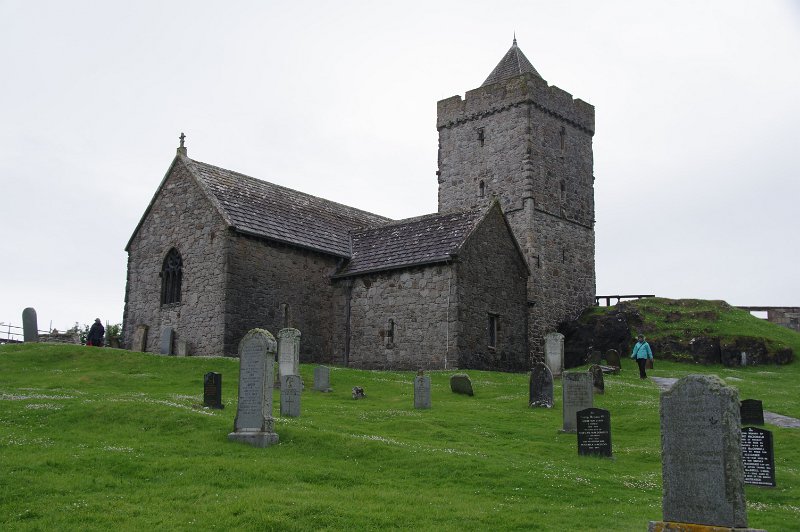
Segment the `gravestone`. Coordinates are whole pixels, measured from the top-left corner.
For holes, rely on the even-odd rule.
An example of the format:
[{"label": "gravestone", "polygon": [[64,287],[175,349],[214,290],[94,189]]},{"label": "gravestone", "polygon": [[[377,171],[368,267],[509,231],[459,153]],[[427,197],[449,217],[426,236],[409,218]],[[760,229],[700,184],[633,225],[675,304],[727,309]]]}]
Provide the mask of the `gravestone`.
[{"label": "gravestone", "polygon": [[24,342],[38,342],[38,326],[37,315],[35,309],[30,307],[24,309],[22,313],[23,333],[23,338]]},{"label": "gravestone", "polygon": [[318,366],[314,368],[314,385],[313,389],[317,391],[326,392],[331,392],[332,390],[330,387],[330,368],[323,366]]},{"label": "gravestone", "polygon": [[607,410],[596,408],[588,408],[577,412],[576,415],[578,450],[578,455],[593,455],[607,457],[612,457],[611,431],[610,412]]},{"label": "gravestone", "polygon": [[188,342],[184,339],[178,339],[176,342],[176,356],[184,357],[189,355],[189,346]]},{"label": "gravestone", "polygon": [[588,371],[591,376],[593,385],[594,393],[600,394],[604,394],[604,377],[602,369],[599,365],[595,364],[589,367]]},{"label": "gravestone", "polygon": [[260,329],[251,329],[239,343],[239,359],[240,367],[237,412],[234,423],[234,431],[228,435],[228,440],[246,443],[258,447],[265,447],[279,442],[279,437],[274,431],[274,420],[272,416],[272,398],[274,363],[277,346],[274,337],[268,331]]},{"label": "gravestone", "polygon": [[134,333],[133,340],[131,346],[131,351],[141,352],[145,352],[147,343],[148,325],[138,325]]},{"label": "gravestone", "polygon": [[741,448],[744,473],[744,484],[776,487],[775,474],[773,440],[771,431],[754,427],[746,427],[741,430]]},{"label": "gravestone", "polygon": [[534,364],[531,372],[529,384],[529,407],[540,407],[551,408],[554,402],[553,377],[549,367],[543,363],[539,362]]},{"label": "gravestone", "polygon": [[562,431],[572,433],[576,431],[576,415],[578,411],[593,407],[593,387],[591,375],[587,372],[564,372],[562,375],[562,392],[563,426]]},{"label": "gravestone", "polygon": [[216,409],[222,409],[225,407],[222,403],[222,374],[214,372],[209,372],[204,375],[204,406]]},{"label": "gravestone", "polygon": [[300,375],[281,375],[281,381],[280,404],[280,415],[286,417],[300,417],[302,382]]},{"label": "gravestone", "polygon": [[747,527],[744,481],[740,443],[741,435],[738,393],[718,377],[711,375],[690,375],[679,380],[668,390],[661,393],[660,409],[663,491],[662,505],[664,521],[728,527]]},{"label": "gravestone", "polygon": [[283,328],[278,333],[278,363],[280,376],[289,375],[299,375],[299,356],[300,340],[301,334],[299,330],[292,328]]},{"label": "gravestone", "polygon": [[560,377],[563,371],[564,359],[564,335],[560,333],[554,332],[545,335],[545,363],[550,369],[553,377]]},{"label": "gravestone", "polygon": [[764,425],[764,420],[763,405],[762,401],[753,399],[746,399],[741,402],[740,409],[741,425]]},{"label": "gravestone", "polygon": [[361,399],[366,398],[366,396],[363,387],[357,386],[356,386],[352,388],[351,394],[353,399]]},{"label": "gravestone", "polygon": [[600,364],[602,361],[602,353],[599,351],[591,348],[587,355],[586,359],[588,363],[593,364]]},{"label": "gravestone", "polygon": [[429,376],[424,375],[423,371],[420,370],[414,380],[414,409],[431,409],[431,381]]},{"label": "gravestone", "polygon": [[450,383],[451,391],[455,393],[473,396],[474,394],[471,381],[467,374],[453,374],[450,379]]},{"label": "gravestone", "polygon": [[619,353],[614,349],[610,349],[606,352],[605,357],[607,365],[613,367],[617,368],[621,368],[621,359]]},{"label": "gravestone", "polygon": [[740,359],[740,365],[743,366],[747,366],[747,353],[745,352],[741,352]]},{"label": "gravestone", "polygon": [[172,351],[174,332],[172,327],[167,326],[162,330],[160,342],[160,353],[166,355],[173,355],[173,349]]}]

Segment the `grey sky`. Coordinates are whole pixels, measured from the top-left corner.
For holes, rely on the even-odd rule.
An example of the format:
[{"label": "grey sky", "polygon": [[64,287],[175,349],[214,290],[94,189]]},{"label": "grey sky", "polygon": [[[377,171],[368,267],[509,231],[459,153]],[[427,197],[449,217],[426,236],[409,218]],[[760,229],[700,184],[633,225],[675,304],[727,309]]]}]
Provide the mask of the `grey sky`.
[{"label": "grey sky", "polygon": [[23,307],[35,306],[41,328],[91,322],[96,317],[116,323],[122,320],[127,256],[123,248],[172,160],[181,130],[185,132],[190,157],[396,219],[436,211],[436,101],[478,87],[508,49],[515,31],[521,48],[545,80],[596,106],[595,164],[597,292],[723,299],[738,305],[800,305],[798,222],[800,125],[800,3],[788,1],[552,2],[534,1],[374,2],[57,2],[0,0],[0,220],[3,238],[0,266],[0,321],[20,324]]}]

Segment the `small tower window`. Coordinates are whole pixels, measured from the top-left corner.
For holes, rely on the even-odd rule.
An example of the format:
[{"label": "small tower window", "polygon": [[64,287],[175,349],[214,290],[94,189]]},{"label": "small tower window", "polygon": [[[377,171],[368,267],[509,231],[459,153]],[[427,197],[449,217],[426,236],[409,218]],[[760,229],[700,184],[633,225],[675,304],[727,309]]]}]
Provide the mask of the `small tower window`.
[{"label": "small tower window", "polygon": [[567,259],[567,253],[566,249],[562,249],[562,263],[566,263]]},{"label": "small tower window", "polygon": [[482,179],[479,184],[479,197],[485,197],[485,190],[486,188],[485,183]]},{"label": "small tower window", "polygon": [[395,333],[395,323],[393,319],[389,319],[388,322],[386,338],[386,343],[387,347],[391,347],[394,345]]},{"label": "small tower window", "polygon": [[176,303],[180,303],[181,299],[182,267],[182,259],[180,253],[173,247],[167,254],[162,265],[162,270],[160,274],[162,282],[161,289],[161,305]]},{"label": "small tower window", "polygon": [[565,201],[566,197],[566,186],[564,181],[562,180],[560,183],[560,196],[562,204]]},{"label": "small tower window", "polygon": [[488,347],[494,349],[497,345],[498,319],[498,315],[490,313],[488,316]]},{"label": "small tower window", "polygon": [[562,126],[560,130],[560,148],[562,151],[565,150],[566,142],[566,131],[565,127]]},{"label": "small tower window", "polygon": [[479,141],[481,146],[484,146],[485,140],[485,132],[483,127],[479,127],[481,128],[476,128],[477,136],[478,141]]}]

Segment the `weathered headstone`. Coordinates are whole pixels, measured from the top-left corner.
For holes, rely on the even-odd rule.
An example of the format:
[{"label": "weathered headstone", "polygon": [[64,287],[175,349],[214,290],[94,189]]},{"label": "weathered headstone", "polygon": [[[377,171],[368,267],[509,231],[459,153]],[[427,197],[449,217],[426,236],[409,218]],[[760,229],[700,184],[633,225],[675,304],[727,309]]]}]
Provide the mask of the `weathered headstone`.
[{"label": "weathered headstone", "polygon": [[22,313],[23,331],[23,338],[24,342],[38,342],[38,326],[37,315],[35,309],[30,307],[24,309]]},{"label": "weathered headstone", "polygon": [[741,445],[745,484],[776,487],[775,474],[773,440],[771,431],[754,427],[746,427],[741,430]]},{"label": "weathered headstone", "polygon": [[451,391],[455,393],[473,396],[474,394],[471,381],[467,374],[453,374],[450,379],[450,383]]},{"label": "weathered headstone", "polygon": [[277,443],[280,439],[274,431],[274,420],[272,416],[272,398],[274,363],[277,346],[274,337],[268,331],[260,329],[251,329],[239,343],[239,355],[240,367],[237,412],[234,424],[234,431],[228,435],[229,440],[246,443],[258,447],[264,447]]},{"label": "weathered headstone", "polygon": [[417,375],[414,379],[414,409],[431,409],[431,381],[429,376],[424,375],[422,371],[419,371]]},{"label": "weathered headstone", "polygon": [[747,366],[747,353],[745,352],[741,352],[740,359],[740,365],[743,366]]},{"label": "weathered headstone", "polygon": [[558,377],[562,374],[564,362],[564,335],[560,333],[554,332],[545,335],[545,362],[550,369],[553,377]]},{"label": "weathered headstone", "polygon": [[278,356],[279,376],[290,375],[299,375],[299,356],[300,340],[301,334],[299,330],[292,328],[283,328],[278,333]]},{"label": "weathered headstone", "polygon": [[662,392],[660,402],[663,492],[663,521],[729,527],[747,527],[747,520],[740,441],[741,435],[738,393],[718,377],[711,375],[689,375],[676,382],[669,390]]},{"label": "weathered headstone", "polygon": [[562,377],[563,432],[576,432],[576,415],[578,411],[593,407],[593,387],[591,375],[587,372],[563,372]]},{"label": "weathered headstone", "polygon": [[621,359],[619,353],[614,349],[610,349],[606,352],[605,357],[607,365],[612,367],[621,368]]},{"label": "weathered headstone", "polygon": [[317,391],[326,392],[331,392],[332,390],[330,386],[330,368],[323,366],[318,366],[314,368],[314,384],[313,389]]},{"label": "weathered headstone", "polygon": [[554,401],[553,377],[550,369],[546,364],[539,362],[533,365],[529,382],[529,407],[539,407],[552,408]]},{"label": "weathered headstone", "polygon": [[141,352],[145,352],[147,343],[148,325],[138,325],[135,330],[131,347],[131,351]]},{"label": "weathered headstone", "polygon": [[186,339],[179,339],[175,342],[176,344],[176,353],[175,351],[176,356],[183,357],[188,356],[189,352],[189,345]]},{"label": "weathered headstone", "polygon": [[595,364],[590,366],[588,370],[592,378],[594,393],[600,394],[604,394],[604,375],[602,369],[599,365]]},{"label": "weathered headstone", "polygon": [[280,415],[286,417],[300,417],[301,403],[302,381],[300,375],[281,375],[281,381],[280,404]]},{"label": "weathered headstone", "polygon": [[222,409],[225,407],[222,403],[222,374],[214,372],[209,372],[204,375],[204,406],[216,409]]},{"label": "weathered headstone", "polygon": [[608,457],[612,456],[610,411],[597,408],[589,408],[577,412],[576,415],[578,450],[578,455],[594,455]]},{"label": "weathered headstone", "polygon": [[753,399],[746,399],[741,401],[740,409],[741,425],[764,425],[764,418],[763,405],[762,401]]},{"label": "weathered headstone", "polygon": [[354,387],[353,387],[351,392],[353,400],[354,399],[361,399],[366,398],[366,395],[363,388],[364,387],[356,386]]},{"label": "weathered headstone", "polygon": [[166,355],[173,355],[173,342],[174,332],[172,327],[167,326],[162,330],[160,342],[160,353]]}]

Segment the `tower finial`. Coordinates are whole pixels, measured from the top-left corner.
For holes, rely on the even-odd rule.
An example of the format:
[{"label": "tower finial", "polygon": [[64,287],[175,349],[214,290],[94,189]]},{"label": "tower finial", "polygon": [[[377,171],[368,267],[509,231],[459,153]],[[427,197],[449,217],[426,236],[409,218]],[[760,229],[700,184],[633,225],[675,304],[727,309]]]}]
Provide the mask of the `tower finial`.
[{"label": "tower finial", "polygon": [[177,149],[177,153],[184,156],[187,156],[187,150],[185,146],[185,140],[186,136],[182,131],[181,134],[179,138],[180,142],[180,144],[178,148]]},{"label": "tower finial", "polygon": [[517,43],[515,31],[514,30],[513,37],[513,45],[517,45]]}]

